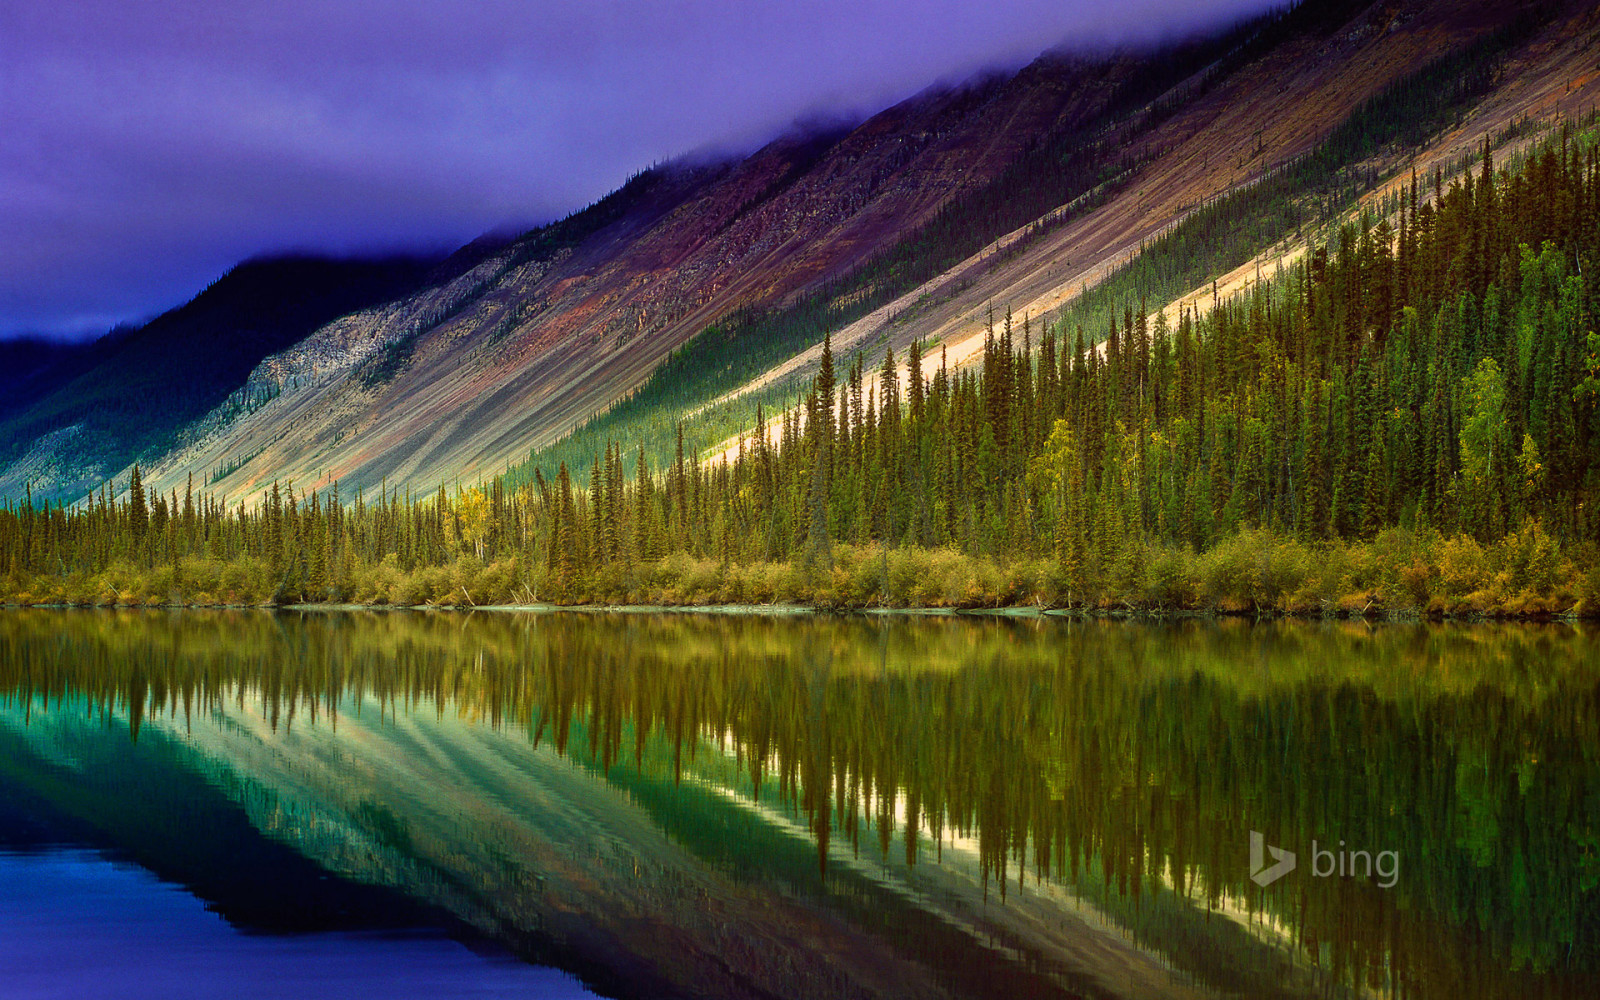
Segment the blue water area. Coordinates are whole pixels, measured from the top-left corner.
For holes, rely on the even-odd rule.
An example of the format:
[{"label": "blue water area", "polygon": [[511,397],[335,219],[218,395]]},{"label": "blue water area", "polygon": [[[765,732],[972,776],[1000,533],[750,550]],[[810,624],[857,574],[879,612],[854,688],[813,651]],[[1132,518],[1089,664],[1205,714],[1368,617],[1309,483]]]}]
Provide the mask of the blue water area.
[{"label": "blue water area", "polygon": [[469,947],[435,929],[276,935],[242,932],[208,909],[202,900],[136,866],[90,850],[74,847],[0,853],[0,997],[11,1000],[99,997],[175,1000],[224,997],[240,1000],[318,996],[342,998],[573,998],[594,996],[575,979],[557,970],[525,964],[504,952]]}]

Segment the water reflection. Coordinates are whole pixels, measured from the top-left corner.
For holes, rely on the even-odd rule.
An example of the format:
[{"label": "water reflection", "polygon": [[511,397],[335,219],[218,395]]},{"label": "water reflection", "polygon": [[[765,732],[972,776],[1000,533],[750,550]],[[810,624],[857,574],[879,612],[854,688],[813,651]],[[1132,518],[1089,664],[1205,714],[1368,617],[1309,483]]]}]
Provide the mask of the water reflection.
[{"label": "water reflection", "polygon": [[559,972],[526,966],[507,956],[482,956],[437,933],[334,933],[288,936],[240,935],[204,909],[197,899],[139,869],[81,850],[17,853],[0,850],[0,969],[5,969],[5,996],[12,998],[96,996],[133,1000],[228,997],[232,1000],[285,1000],[309,996],[471,998],[478,1000],[535,996],[549,1000],[576,1000],[593,995]]},{"label": "water reflection", "polygon": [[[527,955],[574,969],[605,990],[628,995],[941,995],[1593,997],[1600,982],[1600,674],[1594,633],[1563,627],[1186,624],[1173,626],[949,619],[781,619],[704,616],[167,614],[10,611],[0,616],[0,733],[10,780],[59,805],[67,787],[95,790],[74,808],[104,826],[130,807],[183,841],[182,804],[157,798],[128,802],[124,789],[190,772],[245,810],[254,826],[331,870],[445,907]],[[1319,851],[1395,851],[1398,878],[1318,877]],[[1299,867],[1262,889],[1250,879],[1249,832],[1296,853]]]}]

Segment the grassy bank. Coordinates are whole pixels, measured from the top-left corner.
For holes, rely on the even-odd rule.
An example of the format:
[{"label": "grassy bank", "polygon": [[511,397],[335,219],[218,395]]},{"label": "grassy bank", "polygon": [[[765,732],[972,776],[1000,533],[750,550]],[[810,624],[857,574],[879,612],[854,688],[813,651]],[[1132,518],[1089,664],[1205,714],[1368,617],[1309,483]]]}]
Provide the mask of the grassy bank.
[{"label": "grassy bank", "polygon": [[[830,610],[873,608],[975,609],[1029,606],[1152,613],[1199,612],[1323,616],[1526,617],[1600,617],[1600,553],[1587,546],[1567,551],[1536,523],[1491,544],[1469,537],[1389,529],[1368,540],[1312,543],[1262,530],[1245,531],[1204,552],[1152,544],[1127,548],[1111,563],[1070,568],[1051,558],[1010,560],[968,556],[952,549],[838,545],[828,565],[800,561],[725,563],[678,553],[635,567],[614,566],[573,580],[514,558],[487,562],[465,555],[448,564],[404,570],[394,558],[355,569],[344,583],[328,586],[308,602],[335,605],[468,607],[542,604],[692,606],[791,604]],[[6,581],[3,600],[8,604],[89,606],[280,605],[308,603],[305,595],[282,593],[264,562],[186,558],[145,570],[121,563],[99,573],[15,578]]]}]

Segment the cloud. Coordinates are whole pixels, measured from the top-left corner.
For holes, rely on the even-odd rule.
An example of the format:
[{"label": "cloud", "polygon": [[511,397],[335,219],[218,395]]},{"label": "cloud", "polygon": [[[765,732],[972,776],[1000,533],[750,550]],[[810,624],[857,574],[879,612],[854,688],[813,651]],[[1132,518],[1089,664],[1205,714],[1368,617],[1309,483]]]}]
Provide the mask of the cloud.
[{"label": "cloud", "polygon": [[241,258],[286,247],[348,252],[449,248],[491,228],[551,219],[593,201],[641,167],[691,150],[749,148],[806,115],[874,112],[939,80],[956,81],[987,66],[1015,66],[1059,43],[1117,44],[1232,19],[1263,6],[1258,0],[1123,0],[1112,14],[1089,0],[1025,0],[996,6],[943,0],[755,0],[419,3],[294,3],[272,0],[236,5],[166,0],[139,3],[57,1],[0,8],[0,285],[0,330],[68,331],[109,318],[132,319],[178,304]]}]

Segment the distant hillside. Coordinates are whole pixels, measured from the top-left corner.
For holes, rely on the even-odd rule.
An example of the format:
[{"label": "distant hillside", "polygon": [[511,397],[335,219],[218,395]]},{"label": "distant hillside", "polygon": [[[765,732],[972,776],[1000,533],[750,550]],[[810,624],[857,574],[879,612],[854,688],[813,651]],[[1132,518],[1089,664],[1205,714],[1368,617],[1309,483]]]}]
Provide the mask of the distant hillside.
[{"label": "distant hillside", "polygon": [[[123,327],[90,344],[61,346],[31,340],[0,346],[0,389],[0,459],[11,466],[0,479],[0,496],[20,492],[24,481],[32,481],[43,495],[73,497],[139,456],[161,452],[177,444],[179,430],[223,401],[265,356],[286,348],[338,316],[415,291],[440,262],[426,259],[332,260],[298,256],[252,260],[234,268],[191,301],[139,327]],[[23,462],[36,439],[55,431],[61,444],[43,461]]]},{"label": "distant hillside", "polygon": [[[83,372],[86,367],[94,363],[98,342],[59,341],[48,337],[25,336],[11,339],[0,340],[0,420],[21,412],[38,399]],[[116,336],[121,330],[106,335],[107,339]]]}]

